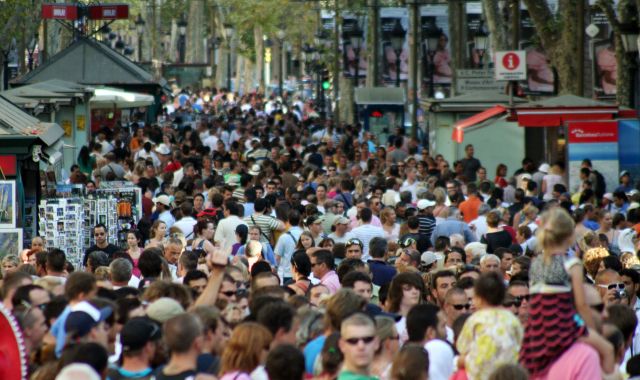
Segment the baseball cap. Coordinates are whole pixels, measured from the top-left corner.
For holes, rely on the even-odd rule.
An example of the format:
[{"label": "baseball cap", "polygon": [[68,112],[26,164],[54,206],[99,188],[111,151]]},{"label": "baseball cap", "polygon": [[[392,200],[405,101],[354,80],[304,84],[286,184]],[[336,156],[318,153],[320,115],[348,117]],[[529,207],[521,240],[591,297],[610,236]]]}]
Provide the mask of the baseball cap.
[{"label": "baseball cap", "polygon": [[532,178],[531,174],[527,173],[524,173],[520,175],[521,180],[531,180]]},{"label": "baseball cap", "polygon": [[148,342],[158,340],[161,336],[161,329],[157,324],[147,317],[136,317],[129,320],[123,327],[120,333],[120,340],[123,352],[135,351],[144,347]]},{"label": "baseball cap", "polygon": [[614,199],[613,194],[611,193],[605,193],[603,196],[603,198],[608,199],[606,200],[613,201]]},{"label": "baseball cap", "polygon": [[622,170],[620,173],[619,177],[622,177],[626,175],[630,175],[628,171],[626,170]]},{"label": "baseball cap", "polygon": [[437,258],[434,252],[429,251],[425,251],[427,252],[422,253],[421,258],[421,263],[424,265],[430,265],[437,261]]},{"label": "baseball cap", "polygon": [[166,297],[162,297],[154,301],[149,305],[147,309],[147,313],[148,317],[158,322],[163,323],[168,320],[180,314],[184,313],[184,308],[175,300],[171,298]]},{"label": "baseball cap", "polygon": [[87,335],[94,327],[108,318],[112,313],[112,308],[108,306],[100,309],[97,308],[86,301],[83,301],[76,305],[69,314],[65,322],[65,331],[70,332],[75,332],[80,337]]},{"label": "baseball cap", "polygon": [[362,249],[363,245],[363,244],[361,240],[357,238],[352,238],[348,240],[347,240],[345,244],[345,247],[348,247],[352,245],[359,245]]},{"label": "baseball cap", "polygon": [[152,199],[154,203],[160,203],[168,207],[171,207],[171,200],[169,196],[162,194],[164,195],[160,195]]},{"label": "baseball cap", "polygon": [[542,163],[539,167],[539,169],[538,170],[543,173],[548,173],[550,168],[550,165],[546,163]]},{"label": "baseball cap", "polygon": [[309,217],[308,217],[306,221],[306,225],[309,226],[316,223],[321,223],[323,220],[322,216],[317,215],[313,215]]},{"label": "baseball cap", "polygon": [[334,220],[333,225],[342,224],[349,224],[350,222],[351,221],[347,218],[343,216],[340,216]]},{"label": "baseball cap", "polygon": [[417,208],[420,210],[426,209],[426,208],[435,206],[437,202],[426,199],[422,199],[417,202]]},{"label": "baseball cap", "polygon": [[248,172],[249,174],[253,176],[257,176],[261,171],[262,170],[259,164],[254,164]]}]

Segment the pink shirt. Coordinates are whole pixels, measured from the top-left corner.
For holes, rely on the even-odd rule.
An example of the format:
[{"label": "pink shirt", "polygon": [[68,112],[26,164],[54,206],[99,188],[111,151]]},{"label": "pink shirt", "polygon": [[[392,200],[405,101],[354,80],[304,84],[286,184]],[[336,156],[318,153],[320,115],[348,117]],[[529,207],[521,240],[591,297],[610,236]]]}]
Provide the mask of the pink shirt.
[{"label": "pink shirt", "polygon": [[555,361],[550,367],[546,375],[533,378],[531,380],[600,380],[602,371],[597,351],[586,343],[576,342]]},{"label": "pink shirt", "polygon": [[322,277],[320,281],[322,285],[326,286],[330,292],[330,294],[335,294],[341,287],[341,286],[337,273],[334,271],[329,271]]}]

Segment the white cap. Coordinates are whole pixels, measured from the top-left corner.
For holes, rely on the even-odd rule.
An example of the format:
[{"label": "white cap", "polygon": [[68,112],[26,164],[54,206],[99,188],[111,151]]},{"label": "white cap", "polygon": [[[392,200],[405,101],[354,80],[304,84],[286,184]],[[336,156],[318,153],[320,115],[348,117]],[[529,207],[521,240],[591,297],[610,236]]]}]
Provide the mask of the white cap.
[{"label": "white cap", "polygon": [[171,154],[171,150],[170,149],[166,144],[162,143],[154,150],[158,153],[162,155],[167,155]]},{"label": "white cap", "polygon": [[544,173],[548,173],[550,168],[550,165],[546,163],[542,163],[539,167],[538,169],[539,171]]},{"label": "white cap", "polygon": [[426,199],[422,199],[417,202],[417,208],[420,210],[426,209],[426,208],[435,206],[437,202]]}]

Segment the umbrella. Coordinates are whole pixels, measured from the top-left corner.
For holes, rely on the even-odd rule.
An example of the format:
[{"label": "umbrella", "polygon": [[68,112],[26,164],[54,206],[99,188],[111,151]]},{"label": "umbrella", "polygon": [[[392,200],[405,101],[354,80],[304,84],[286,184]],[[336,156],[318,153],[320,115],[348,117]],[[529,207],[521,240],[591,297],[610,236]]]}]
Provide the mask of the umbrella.
[{"label": "umbrella", "polygon": [[96,88],[93,96],[90,101],[91,107],[95,109],[102,108],[100,109],[123,108],[134,108],[148,106],[154,104],[154,97],[151,95],[125,91],[113,88]]}]

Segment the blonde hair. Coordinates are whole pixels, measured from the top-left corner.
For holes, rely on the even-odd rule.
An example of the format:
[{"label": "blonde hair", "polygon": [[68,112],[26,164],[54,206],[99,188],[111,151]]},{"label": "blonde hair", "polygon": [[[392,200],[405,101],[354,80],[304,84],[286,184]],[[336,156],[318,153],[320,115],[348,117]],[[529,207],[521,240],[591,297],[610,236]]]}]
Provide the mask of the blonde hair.
[{"label": "blonde hair", "polygon": [[445,203],[447,195],[445,190],[441,187],[437,187],[433,190],[433,194],[435,198],[435,201],[437,205],[441,205]]},{"label": "blonde hair", "polygon": [[268,350],[273,336],[267,328],[255,322],[246,322],[240,324],[234,328],[231,336],[222,354],[220,373],[222,375],[234,371],[246,372],[250,373],[260,364],[260,360],[263,350]]},{"label": "blonde hair", "polygon": [[565,244],[574,234],[575,223],[572,217],[563,208],[557,207],[544,212],[541,216],[540,221],[540,227],[537,229],[536,234],[538,245],[543,253],[545,261],[550,259],[552,253],[548,249]]},{"label": "blonde hair", "polygon": [[626,252],[621,255],[621,259],[620,259],[622,264],[625,269],[632,269],[636,267],[640,266],[640,260],[634,253],[628,252]]},{"label": "blonde hair", "polygon": [[587,273],[595,278],[599,268],[601,262],[605,257],[609,256],[609,252],[604,248],[599,247],[589,249],[585,252],[583,257],[584,263]]},{"label": "blonde hair", "polygon": [[390,207],[385,207],[380,213],[380,220],[384,225],[388,221],[391,214],[395,214],[395,211]]}]

